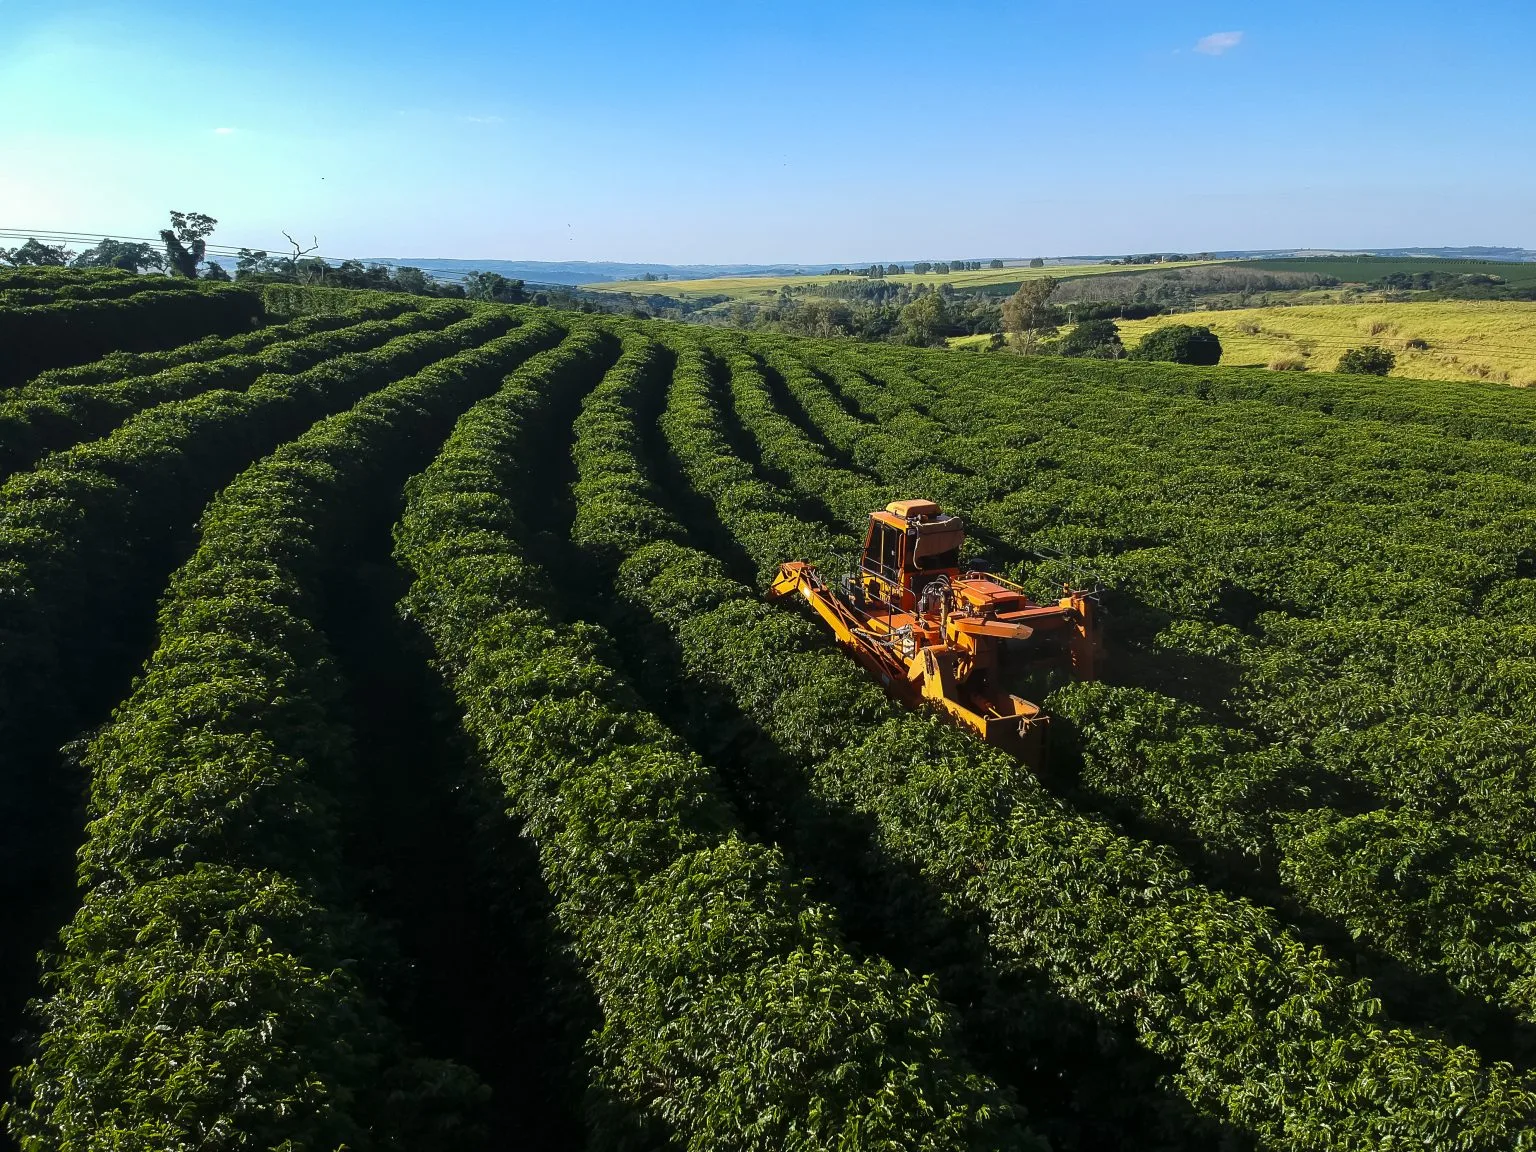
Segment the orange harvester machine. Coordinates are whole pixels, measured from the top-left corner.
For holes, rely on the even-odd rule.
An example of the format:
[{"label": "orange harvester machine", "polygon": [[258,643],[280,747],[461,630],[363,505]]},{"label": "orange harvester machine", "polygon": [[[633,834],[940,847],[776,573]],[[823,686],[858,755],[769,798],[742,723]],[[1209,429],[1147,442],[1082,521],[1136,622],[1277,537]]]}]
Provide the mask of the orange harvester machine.
[{"label": "orange harvester machine", "polygon": [[832,629],[839,643],[875,674],[892,695],[913,707],[928,699],[986,740],[1037,766],[1042,761],[1045,717],[1037,705],[1011,691],[1023,673],[1057,666],[1081,678],[1094,678],[1099,650],[1096,594],[1067,588],[1054,604],[1033,604],[1021,587],[995,574],[959,569],[959,556],[965,533],[963,521],[929,500],[899,500],[871,514],[862,556],[840,588],[832,588],[812,565],[797,560],[782,565],[768,595],[773,599],[800,594]]}]

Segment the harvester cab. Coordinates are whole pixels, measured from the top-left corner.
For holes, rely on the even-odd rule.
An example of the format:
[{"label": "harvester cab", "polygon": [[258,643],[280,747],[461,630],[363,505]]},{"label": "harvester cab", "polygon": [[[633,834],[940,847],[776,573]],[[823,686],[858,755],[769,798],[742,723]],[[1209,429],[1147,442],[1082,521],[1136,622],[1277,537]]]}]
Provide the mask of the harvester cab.
[{"label": "harvester cab", "polygon": [[964,542],[964,524],[958,517],[942,513],[936,503],[924,500],[895,501],[884,510],[871,513],[856,577],[860,595],[869,600],[905,610],[914,608],[928,582],[938,578],[953,581],[959,578],[960,549]]},{"label": "harvester cab", "polygon": [[1094,678],[1100,650],[1096,593],[1068,587],[1054,603],[1036,604],[1020,586],[994,573],[962,570],[960,556],[966,533],[962,518],[944,513],[932,500],[898,500],[871,514],[863,549],[851,572],[834,588],[812,565],[797,560],[782,565],[769,593],[771,599],[799,593],[831,628],[837,641],[879,679],[889,693],[914,708],[926,700],[984,738],[1037,766],[1042,759],[1046,716],[1017,690],[1039,670],[1059,669],[1080,678]]}]

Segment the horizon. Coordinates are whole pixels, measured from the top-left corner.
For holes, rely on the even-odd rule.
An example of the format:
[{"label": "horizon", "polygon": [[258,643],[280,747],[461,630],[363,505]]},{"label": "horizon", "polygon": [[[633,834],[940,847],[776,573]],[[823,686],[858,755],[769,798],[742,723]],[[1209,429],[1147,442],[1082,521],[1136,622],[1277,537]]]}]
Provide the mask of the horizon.
[{"label": "horizon", "polygon": [[207,11],[184,0],[143,0],[123,5],[15,0],[0,5],[0,99],[30,114],[0,126],[0,150],[25,161],[0,174],[0,226],[152,236],[172,207],[218,217],[220,243],[285,250],[281,232],[319,237],[321,254],[439,251],[433,259],[691,265],[843,265],[890,259],[1024,259],[1041,254],[1536,246],[1536,124],[1520,113],[1523,54],[1536,14],[1501,2],[1453,13],[1428,4],[1293,5],[1280,12],[1189,2],[1168,13],[1115,3],[1088,17],[1039,5],[1022,11],[991,2],[948,6],[783,4],[772,12],[682,4],[662,19],[605,1],[552,9],[471,3],[427,16],[412,4],[274,3],[254,11]]},{"label": "horizon", "polygon": [[[506,263],[541,264],[615,264],[650,265],[656,268],[683,268],[766,267],[807,268],[846,265],[860,267],[878,263],[908,264],[917,261],[942,259],[932,253],[925,255],[901,255],[846,261],[791,262],[671,263],[663,261],[596,259],[545,260],[518,257],[368,256],[360,259],[402,262],[412,260],[454,262],[498,261]],[[1510,245],[1433,246],[1409,244],[1370,247],[1308,248],[1267,248],[1211,251],[1201,253],[1216,259],[1233,259],[1275,256],[1316,257],[1339,256],[1377,256],[1383,253],[1407,252],[1427,254],[1481,250],[1489,252],[1518,252],[1527,257],[1536,257],[1536,250]],[[1126,256],[1171,254],[1172,250],[1147,249],[1116,252],[1057,254],[950,255],[957,259],[983,260],[1000,259],[1006,262],[1023,262],[1039,258],[1048,262],[1106,261]],[[1460,259],[1499,258],[1458,255],[1444,258]]]}]

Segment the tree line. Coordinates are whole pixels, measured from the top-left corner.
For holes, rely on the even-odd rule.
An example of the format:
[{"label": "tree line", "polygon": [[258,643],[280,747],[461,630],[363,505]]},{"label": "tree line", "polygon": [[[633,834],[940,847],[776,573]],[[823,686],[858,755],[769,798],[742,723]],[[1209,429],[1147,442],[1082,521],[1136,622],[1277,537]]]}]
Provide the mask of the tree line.
[{"label": "tree line", "polygon": [[981,270],[984,266],[994,269],[1000,269],[1006,266],[1002,259],[993,259],[985,264],[979,260],[958,260],[945,262],[919,261],[912,264],[909,269],[900,263],[883,264],[877,263],[862,268],[850,267],[832,267],[827,270],[826,276],[854,276],[870,278],[881,278],[908,274],[925,275]]},{"label": "tree line", "polygon": [[241,247],[235,257],[233,274],[217,260],[208,260],[208,242],[219,221],[203,213],[170,211],[170,227],[159,231],[161,248],[146,242],[104,238],[97,244],[81,251],[31,238],[15,248],[0,248],[0,262],[13,267],[69,267],[83,269],[118,269],[141,274],[162,273],[169,276],[214,282],[293,283],[519,304],[532,300],[524,281],[489,272],[470,272],[458,283],[438,281],[420,268],[345,260],[333,264],[290,239],[294,251],[276,254]]}]

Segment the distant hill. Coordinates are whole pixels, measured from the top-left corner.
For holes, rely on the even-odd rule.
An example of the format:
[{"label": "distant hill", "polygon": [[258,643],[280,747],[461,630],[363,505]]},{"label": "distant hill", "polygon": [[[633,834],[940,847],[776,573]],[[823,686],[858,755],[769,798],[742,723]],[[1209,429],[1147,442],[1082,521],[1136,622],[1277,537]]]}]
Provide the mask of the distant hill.
[{"label": "distant hill", "polygon": [[1284,258],[1336,256],[1371,256],[1405,258],[1426,258],[1520,262],[1536,261],[1536,251],[1521,248],[1480,246],[1459,247],[1417,247],[1338,249],[1299,249],[1231,251],[1213,252],[1211,255],[1226,258]]},{"label": "distant hill", "polygon": [[460,275],[473,271],[493,272],[532,283],[574,285],[643,278],[647,273],[672,279],[705,279],[726,276],[776,276],[823,273],[836,265],[761,264],[687,265],[593,261],[561,261],[425,258],[370,258],[363,262],[394,266],[414,266],[429,272],[438,271]]},{"label": "distant hill", "polygon": [[[810,275],[823,274],[835,267],[859,267],[874,263],[897,263],[910,268],[915,259],[852,262],[841,264],[694,264],[686,265],[608,261],[558,261],[389,257],[369,258],[363,262],[395,266],[407,265],[456,277],[472,271],[494,272],[533,284],[576,286],[598,283],[639,280],[647,274],[673,281],[742,277]],[[1217,259],[1278,258],[1354,255],[1429,258],[1492,260],[1517,262],[1536,261],[1536,251],[1521,248],[1472,246],[1452,248],[1409,247],[1397,248],[1235,250],[1207,253]],[[1047,266],[1103,262],[1125,254],[1045,257]],[[1027,265],[1028,257],[1006,258],[1008,265]]]}]

